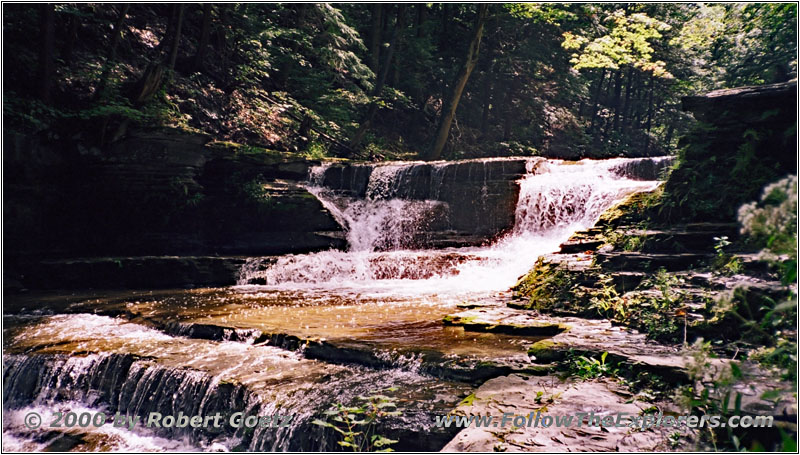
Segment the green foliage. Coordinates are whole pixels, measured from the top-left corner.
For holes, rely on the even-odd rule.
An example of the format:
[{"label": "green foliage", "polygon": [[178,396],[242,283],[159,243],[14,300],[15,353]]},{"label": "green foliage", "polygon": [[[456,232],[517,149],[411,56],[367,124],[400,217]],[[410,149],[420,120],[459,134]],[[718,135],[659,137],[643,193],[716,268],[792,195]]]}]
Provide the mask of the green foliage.
[{"label": "green foliage", "polygon": [[570,305],[574,299],[572,292],[574,276],[567,270],[561,269],[556,265],[544,262],[544,258],[540,257],[531,271],[516,284],[513,289],[518,295],[528,298],[530,308],[540,310],[562,307]]},{"label": "green foliage", "polygon": [[614,286],[613,277],[608,275],[601,275],[598,281],[599,289],[592,292],[590,299],[591,307],[597,309],[600,314],[612,319],[619,321],[626,321],[629,316],[629,301],[618,294]]},{"label": "green foliage", "polygon": [[603,352],[599,359],[592,357],[588,357],[581,355],[575,356],[571,359],[570,370],[571,375],[582,379],[587,380],[603,377],[610,377],[618,375],[618,369],[605,361],[609,352]]},{"label": "green foliage", "polygon": [[[716,356],[711,349],[712,343],[699,339],[686,351],[689,370],[690,383],[680,388],[676,397],[688,413],[704,415],[719,415],[724,423],[730,416],[743,414],[741,390],[746,388],[745,384],[753,380],[737,361],[721,362],[715,360]],[[715,428],[705,427],[700,430],[700,442],[710,444],[715,451],[747,451],[743,443],[748,434],[746,429],[720,426]],[[779,445],[769,450],[787,449],[797,445],[792,437],[780,430],[781,440],[773,442]],[[767,450],[759,440],[749,437],[749,449],[757,451]],[[761,399],[770,400],[781,395],[782,391],[774,390],[764,394]],[[792,370],[796,370],[796,361]]]},{"label": "green foliage", "polygon": [[593,39],[567,32],[564,33],[563,47],[569,50],[580,51],[573,54],[570,61],[576,69],[617,69],[629,65],[658,77],[669,78],[673,77],[665,68],[665,61],[653,60],[654,48],[649,41],[661,38],[663,32],[671,28],[668,24],[653,18],[642,12],[628,13],[622,10],[616,10],[606,15],[600,28],[604,33]]},{"label": "green foliage", "polygon": [[[393,451],[390,446],[398,442],[375,433],[377,423],[384,417],[398,416],[403,413],[396,410],[397,406],[391,398],[385,395],[378,394],[366,397],[359,396],[357,400],[362,403],[357,406],[346,406],[337,402],[330,410],[324,412],[325,420],[316,419],[311,423],[334,430],[343,438],[337,443],[342,447],[357,452],[367,451],[372,452],[389,452]],[[395,389],[387,389],[388,392]]]},{"label": "green foliage", "polygon": [[742,233],[748,235],[751,243],[762,249],[761,257],[779,265],[781,273],[781,278],[785,285],[796,282],[797,252],[797,176],[789,176],[781,180],[766,186],[763,191],[760,201],[744,204],[739,208],[738,217],[742,227]]},{"label": "green foliage", "polygon": [[713,264],[714,268],[727,275],[733,275],[741,272],[743,267],[740,259],[733,255],[727,253],[725,250],[731,243],[726,235],[721,237],[714,237],[715,244],[714,249],[716,253]]},{"label": "green foliage", "polygon": [[[17,4],[7,9],[3,21],[8,66],[26,70],[9,73],[5,86],[4,111],[11,127],[36,132],[56,125],[75,129],[75,119],[106,124],[109,134],[125,130],[119,124],[172,125],[202,130],[222,140],[252,143],[294,152],[306,150],[307,138],[294,137],[302,117],[311,117],[315,128],[344,142],[358,129],[396,26],[401,25],[383,91],[377,97],[379,111],[370,126],[373,143],[384,145],[379,153],[367,152],[362,158],[381,159],[421,150],[429,143],[449,88],[460,67],[474,20],[474,4],[414,4],[401,9],[392,3],[375,8],[372,4],[212,4],[210,40],[199,65],[196,61],[205,14],[202,6],[187,5],[176,66],[164,79],[164,91],[146,106],[131,105],[131,91],[148,65],[167,62],[170,6],[131,7],[121,30],[114,30],[121,9],[118,4],[56,4],[53,93],[58,93],[47,110],[37,104],[40,42],[29,37],[42,35],[37,7]],[[461,98],[457,120],[444,156],[452,158],[500,155],[554,155],[566,158],[667,152],[691,122],[677,107],[681,96],[712,88],[785,79],[796,73],[796,5],[786,4],[506,4],[491,5],[486,34],[476,69]],[[108,47],[115,36],[121,38],[113,51]]]}]

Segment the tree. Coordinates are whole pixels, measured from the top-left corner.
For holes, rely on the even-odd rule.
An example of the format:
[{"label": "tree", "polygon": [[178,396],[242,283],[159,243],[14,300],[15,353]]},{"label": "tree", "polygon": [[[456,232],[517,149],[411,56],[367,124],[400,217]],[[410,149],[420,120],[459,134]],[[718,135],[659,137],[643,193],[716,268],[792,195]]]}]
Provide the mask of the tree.
[{"label": "tree", "polygon": [[488,4],[479,4],[478,9],[477,17],[472,39],[470,43],[463,63],[460,71],[453,85],[451,93],[446,104],[447,108],[443,110],[439,126],[433,146],[427,156],[428,160],[435,160],[440,158],[445,145],[449,136],[450,129],[461,97],[468,80],[478,60],[479,50],[487,15],[488,8]]},{"label": "tree", "polygon": [[40,24],[40,36],[41,42],[39,50],[39,97],[44,103],[51,104],[51,92],[53,80],[55,54],[54,43],[54,19],[55,13],[54,4],[39,4]]},{"label": "tree", "polygon": [[404,30],[404,17],[406,5],[401,3],[398,8],[397,17],[394,30],[377,81],[372,92],[372,100],[369,105],[367,114],[349,143],[350,149],[357,149],[360,145],[366,132],[370,127],[377,112],[378,106],[377,98],[383,89],[391,66],[393,57]]},{"label": "tree", "polygon": [[196,52],[194,58],[193,66],[195,71],[199,71],[203,66],[203,62],[206,50],[209,46],[211,33],[212,11],[212,4],[208,3],[204,3],[202,6],[202,21],[200,37],[198,43]]}]

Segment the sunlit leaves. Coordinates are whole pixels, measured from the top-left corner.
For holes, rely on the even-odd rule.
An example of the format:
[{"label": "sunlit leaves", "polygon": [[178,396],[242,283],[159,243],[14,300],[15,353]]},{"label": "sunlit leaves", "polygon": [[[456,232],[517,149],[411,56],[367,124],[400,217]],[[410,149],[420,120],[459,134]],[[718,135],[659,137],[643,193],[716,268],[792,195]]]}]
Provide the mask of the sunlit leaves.
[{"label": "sunlit leaves", "polygon": [[662,37],[662,33],[672,28],[667,24],[644,13],[633,13],[629,14],[622,10],[617,10],[605,17],[603,24],[604,33],[592,39],[567,32],[563,33],[563,48],[576,51],[570,60],[576,70],[597,68],[616,69],[629,65],[662,78],[671,78],[672,76],[666,69],[666,64],[662,61],[654,59],[654,51],[651,41]]},{"label": "sunlit leaves", "polygon": [[530,19],[540,22],[557,25],[565,21],[576,19],[576,15],[566,9],[564,5],[548,3],[513,3],[505,5],[512,17]]}]

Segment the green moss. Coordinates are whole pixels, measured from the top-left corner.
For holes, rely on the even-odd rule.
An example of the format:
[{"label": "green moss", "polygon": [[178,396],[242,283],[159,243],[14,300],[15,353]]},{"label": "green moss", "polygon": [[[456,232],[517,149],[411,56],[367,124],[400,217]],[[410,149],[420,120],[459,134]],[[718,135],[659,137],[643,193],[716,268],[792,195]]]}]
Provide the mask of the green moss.
[{"label": "green moss", "polygon": [[619,226],[623,224],[635,224],[646,220],[659,206],[660,201],[663,196],[663,186],[659,186],[658,188],[652,191],[635,193],[629,196],[617,204],[606,210],[601,216],[596,224],[599,227],[611,228]]},{"label": "green moss", "polygon": [[444,325],[464,325],[469,324],[474,322],[478,318],[475,316],[462,317],[455,315],[448,315],[443,318]]},{"label": "green moss", "polygon": [[528,355],[534,357],[541,362],[552,362],[557,360],[561,360],[564,356],[564,352],[559,349],[560,344],[550,339],[546,340],[540,340],[533,344],[528,349]]},{"label": "green moss", "polygon": [[530,346],[527,352],[529,356],[534,357],[538,362],[547,363],[561,360],[565,357],[565,353],[560,349],[560,344],[550,339],[545,340],[541,340]]},{"label": "green moss", "polygon": [[576,296],[572,293],[575,282],[575,278],[571,272],[554,264],[546,262],[540,257],[531,271],[522,278],[512,289],[518,296],[527,297],[529,302],[528,309],[544,310],[569,304]]}]

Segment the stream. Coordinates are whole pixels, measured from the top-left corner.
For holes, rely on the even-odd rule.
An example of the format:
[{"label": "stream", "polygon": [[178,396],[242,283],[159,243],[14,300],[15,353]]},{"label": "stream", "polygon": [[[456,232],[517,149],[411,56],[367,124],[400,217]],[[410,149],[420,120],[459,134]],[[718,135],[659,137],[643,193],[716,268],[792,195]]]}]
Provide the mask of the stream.
[{"label": "stream", "polygon": [[[434,427],[434,416],[446,414],[486,379],[531,367],[525,350],[539,338],[467,331],[441,323],[446,315],[477,302],[510,300],[510,287],[533,266],[540,255],[553,252],[576,231],[591,227],[604,210],[631,193],[655,189],[659,181],[643,180],[636,169],[643,161],[668,163],[669,158],[615,159],[595,161],[536,161],[520,181],[513,227],[498,238],[477,246],[421,247],[420,235],[431,227],[446,224],[451,208],[437,196],[447,166],[410,162],[364,165],[363,191],[326,187],[326,173],[336,171],[327,164],[312,169],[306,186],[344,228],[348,249],[247,260],[236,286],[222,288],[29,294],[7,303],[4,309],[3,442],[4,451],[53,450],[200,451],[308,451],[339,450],[337,433],[311,423],[335,403],[353,405],[359,397],[380,393],[390,396],[402,414],[382,420],[377,432],[397,440],[394,450],[439,451],[458,430]],[[288,425],[251,428],[125,428],[106,424],[99,427],[48,428],[53,412],[145,415],[149,413],[201,415],[242,411],[250,415],[292,417]],[[27,428],[25,418],[33,411],[45,417],[42,429]],[[423,165],[429,173],[425,192],[414,186]]]}]

